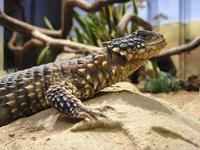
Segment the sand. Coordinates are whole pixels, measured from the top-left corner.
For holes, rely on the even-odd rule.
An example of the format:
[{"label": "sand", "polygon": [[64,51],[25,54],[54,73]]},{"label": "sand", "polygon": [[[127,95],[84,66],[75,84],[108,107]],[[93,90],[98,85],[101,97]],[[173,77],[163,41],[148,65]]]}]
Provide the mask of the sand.
[{"label": "sand", "polygon": [[[107,89],[89,100],[83,103],[92,107],[103,105],[109,105],[114,107],[117,111],[110,111],[104,113],[109,119],[99,119],[99,121],[84,121],[69,119],[63,115],[59,115],[55,109],[47,109],[29,117],[20,119],[6,126],[0,128],[0,149],[6,149],[25,150],[29,149],[38,150],[42,149],[47,150],[55,150],[59,149],[76,150],[106,150],[110,149],[121,150],[146,150],[151,149],[168,150],[179,150],[186,149],[195,150],[200,149],[200,112],[198,109],[200,104],[198,104],[199,94],[197,93],[194,99],[184,100],[188,102],[181,102],[181,100],[177,100],[179,102],[175,102],[178,97],[175,93],[162,95],[153,95],[140,93],[132,84],[122,82],[113,87]],[[185,97],[182,92],[180,97]],[[155,98],[156,97],[163,97],[163,99]],[[171,97],[175,97],[174,101]]]}]

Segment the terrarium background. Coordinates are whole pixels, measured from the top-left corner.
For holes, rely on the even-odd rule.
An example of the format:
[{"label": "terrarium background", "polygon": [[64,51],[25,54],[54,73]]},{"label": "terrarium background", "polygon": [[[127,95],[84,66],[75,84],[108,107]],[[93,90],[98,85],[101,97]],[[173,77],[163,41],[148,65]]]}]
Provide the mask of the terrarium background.
[{"label": "terrarium background", "polygon": [[[167,0],[169,1],[161,0],[139,0],[140,2],[138,6],[138,15],[149,22],[154,26],[155,30],[161,32],[166,36],[168,43],[167,49],[186,43],[190,41],[196,37],[200,35],[200,15],[199,11],[198,0]],[[48,0],[19,0],[24,6],[25,17],[25,21],[31,24],[43,27],[47,27],[44,21],[45,16],[48,18],[55,28],[60,28],[60,19],[61,1],[55,0],[51,0],[51,4]],[[199,59],[200,51],[196,50],[189,53],[178,56],[174,56],[172,57],[178,69],[177,75],[181,77],[186,77],[192,74],[200,74],[200,63]],[[11,31],[4,30],[4,35],[1,26],[0,35],[0,40],[1,44],[0,53],[0,70],[5,69],[13,66],[14,60],[13,54],[6,48],[6,44],[11,35]],[[20,7],[15,5],[12,0],[8,1],[0,1],[0,8],[4,10],[8,15],[13,16],[21,20]],[[27,55],[26,59],[31,58],[31,55]],[[3,40],[4,38],[4,49],[2,46]],[[88,0],[91,2],[94,0]],[[76,11],[81,11],[80,9]]]}]

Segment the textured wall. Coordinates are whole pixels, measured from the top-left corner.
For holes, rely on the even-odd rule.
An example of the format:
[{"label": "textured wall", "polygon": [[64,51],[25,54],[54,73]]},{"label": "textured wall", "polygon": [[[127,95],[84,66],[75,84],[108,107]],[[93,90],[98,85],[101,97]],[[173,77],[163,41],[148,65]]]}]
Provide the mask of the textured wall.
[{"label": "textured wall", "polygon": [[[3,41],[3,29],[0,25],[0,73],[3,69],[4,61],[4,54]],[[3,9],[4,4],[3,6],[4,2],[5,1],[0,0],[0,10],[4,10]]]}]

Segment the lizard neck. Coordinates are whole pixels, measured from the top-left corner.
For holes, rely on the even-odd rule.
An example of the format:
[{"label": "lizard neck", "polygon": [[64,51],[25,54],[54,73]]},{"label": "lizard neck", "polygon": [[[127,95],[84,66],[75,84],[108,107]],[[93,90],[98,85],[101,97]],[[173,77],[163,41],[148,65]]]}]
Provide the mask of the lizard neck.
[{"label": "lizard neck", "polygon": [[127,61],[125,57],[115,54],[111,54],[107,52],[106,55],[106,59],[110,65],[110,71],[111,69],[113,74],[112,77],[112,84],[114,84],[120,81],[124,80],[132,73],[142,66],[146,61],[147,60],[141,60],[137,59],[139,60],[134,59],[129,61]]},{"label": "lizard neck", "polygon": [[[101,53],[93,55],[89,55],[83,58],[79,58],[76,65],[75,63],[74,66],[75,67],[66,65],[67,66],[65,78],[69,79],[67,78],[74,79],[68,81],[78,89],[78,94],[73,94],[75,95],[80,99],[85,99],[92,96],[101,90],[127,78],[130,74],[136,70],[143,64],[144,64],[144,61],[135,60],[127,62],[123,60],[123,58],[116,56],[118,57],[110,56],[108,53],[104,52],[106,53]],[[72,61],[72,65],[73,63],[75,61]],[[71,72],[70,74],[68,73]]]},{"label": "lizard neck", "polygon": [[117,64],[113,64],[111,69],[112,69],[113,74],[113,78],[112,80],[113,84],[117,83],[118,82],[124,80],[131,74],[143,65],[146,62],[143,60],[134,60],[134,61],[126,63],[127,64],[121,65]]}]

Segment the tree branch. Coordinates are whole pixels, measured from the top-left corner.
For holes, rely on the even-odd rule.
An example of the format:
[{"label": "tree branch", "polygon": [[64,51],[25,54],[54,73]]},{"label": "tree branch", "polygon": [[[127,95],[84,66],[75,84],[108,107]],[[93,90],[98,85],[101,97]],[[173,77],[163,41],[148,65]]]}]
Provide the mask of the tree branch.
[{"label": "tree branch", "polygon": [[[128,0],[110,0],[106,1],[104,0],[100,0],[96,1],[91,4],[84,0],[69,0],[65,2],[64,7],[62,13],[62,21],[61,30],[55,31],[50,30],[34,26],[16,19],[11,17],[0,11],[0,24],[12,30],[14,30],[21,33],[26,34],[32,37],[30,41],[26,42],[24,46],[15,46],[16,35],[13,35],[13,37],[9,43],[9,47],[14,51],[21,52],[23,52],[27,50],[27,48],[31,48],[31,46],[38,45],[40,46],[45,44],[51,47],[58,48],[62,47],[64,49],[74,49],[76,53],[77,52],[87,52],[98,51],[101,49],[99,48],[94,46],[90,46],[83,44],[73,42],[68,40],[60,39],[54,39],[59,37],[63,38],[67,36],[70,30],[72,25],[73,11],[74,7],[78,7],[88,12],[95,12],[102,8],[102,7],[116,3],[121,3],[130,1]],[[145,28],[143,29],[147,29],[151,30],[152,29],[151,25],[150,25],[140,18],[139,17],[128,14],[123,17],[122,21],[120,21],[119,26],[120,33],[121,35],[123,31],[125,32],[129,20],[135,21],[138,25],[140,25]]]},{"label": "tree branch", "polygon": [[69,40],[60,39],[56,39],[52,38],[51,37],[44,34],[36,30],[32,32],[32,36],[35,38],[40,40],[50,47],[54,47],[61,46],[63,47],[63,50],[65,46],[70,48],[75,50],[73,51],[75,52],[86,52],[99,51],[100,49],[100,48],[93,46],[83,44],[79,43],[76,43]]},{"label": "tree branch", "polygon": [[127,33],[127,26],[130,20],[131,21],[136,24],[142,27],[146,30],[152,30],[152,28],[151,24],[150,24],[141,18],[133,14],[127,13],[129,14],[125,14],[122,18],[117,26],[117,34],[120,36],[125,36]]},{"label": "tree branch", "polygon": [[30,48],[31,44],[33,46],[34,44],[39,45],[37,44],[41,45],[42,44],[37,42],[41,42],[41,41],[52,47],[64,47],[66,46],[70,48],[75,50],[75,52],[81,52],[79,51],[86,52],[91,52],[94,50],[98,50],[100,49],[96,47],[78,43],[67,40],[61,39],[56,39],[49,36],[53,36],[53,37],[58,35],[58,33],[59,32],[50,30],[37,27],[34,26],[11,17],[7,15],[4,13],[0,12],[0,24],[12,30],[14,30],[21,33],[26,34],[34,38],[27,42],[25,46],[14,46],[14,43],[16,39],[16,32],[13,36],[10,42],[9,41],[9,46],[12,50],[16,50],[18,52],[22,51],[20,52],[26,51],[21,49],[26,48]]},{"label": "tree branch", "polygon": [[168,57],[174,55],[180,54],[185,52],[189,52],[193,50],[199,46],[200,44],[200,36],[198,37],[197,37],[189,43],[187,44],[185,44],[181,46],[169,49],[169,50],[158,55],[152,58],[154,60],[159,60],[165,58],[163,57]]},{"label": "tree branch", "polygon": [[45,48],[45,44],[39,40],[35,39],[33,39],[33,38],[26,42],[23,46],[15,45],[15,42],[17,38],[17,32],[13,32],[12,36],[9,42],[8,43],[8,48],[14,52],[15,53],[19,53],[19,54],[29,51],[29,49],[30,49],[35,46],[43,48],[44,46]]},{"label": "tree branch", "polygon": [[19,32],[24,34],[31,35],[31,33],[33,30],[37,30],[44,34],[54,37],[60,37],[61,33],[61,31],[55,31],[42,28],[31,25],[27,23],[26,23],[14,18],[7,15],[0,10],[0,25],[1,25],[11,30],[15,30]]}]

